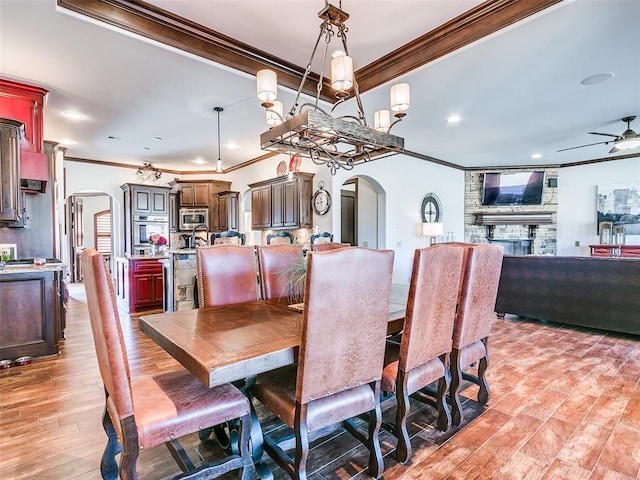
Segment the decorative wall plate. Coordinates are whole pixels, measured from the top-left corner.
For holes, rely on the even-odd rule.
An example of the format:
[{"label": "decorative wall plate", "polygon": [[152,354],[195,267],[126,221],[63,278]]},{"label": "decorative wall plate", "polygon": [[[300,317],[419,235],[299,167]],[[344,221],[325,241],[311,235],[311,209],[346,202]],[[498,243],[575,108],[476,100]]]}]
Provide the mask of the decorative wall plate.
[{"label": "decorative wall plate", "polygon": [[287,175],[288,171],[287,163],[284,161],[280,161],[277,167],[277,176],[280,177]]}]

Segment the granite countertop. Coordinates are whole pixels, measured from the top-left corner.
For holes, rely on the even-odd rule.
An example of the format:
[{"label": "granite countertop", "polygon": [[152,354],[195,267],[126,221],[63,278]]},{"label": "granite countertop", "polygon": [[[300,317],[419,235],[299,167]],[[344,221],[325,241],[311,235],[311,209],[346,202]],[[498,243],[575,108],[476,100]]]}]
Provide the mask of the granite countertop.
[{"label": "granite countertop", "polygon": [[0,271],[0,275],[5,274],[12,274],[42,272],[50,272],[61,271],[67,266],[59,261],[55,263],[48,263],[43,266],[36,267],[32,264],[8,264]]},{"label": "granite countertop", "polygon": [[152,260],[154,259],[159,260],[168,259],[170,255],[166,254],[160,254],[156,255],[133,255],[122,257],[116,257],[117,262],[118,261],[139,260]]},{"label": "granite countertop", "polygon": [[174,249],[170,250],[169,254],[194,254],[196,253],[196,249],[194,248],[183,248],[179,249]]}]

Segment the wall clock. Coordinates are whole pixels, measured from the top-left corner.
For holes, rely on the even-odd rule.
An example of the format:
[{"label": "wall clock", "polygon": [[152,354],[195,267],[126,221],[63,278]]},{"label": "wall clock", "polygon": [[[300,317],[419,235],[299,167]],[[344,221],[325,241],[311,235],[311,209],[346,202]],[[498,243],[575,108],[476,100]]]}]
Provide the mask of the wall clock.
[{"label": "wall clock", "polygon": [[437,195],[433,193],[429,193],[424,196],[422,202],[421,209],[422,223],[441,222],[442,220],[442,208],[441,203]]},{"label": "wall clock", "polygon": [[312,199],[312,207],[315,213],[319,215],[324,215],[330,210],[331,204],[331,197],[328,191],[324,190],[324,183],[320,181],[319,185],[319,189],[313,194]]}]

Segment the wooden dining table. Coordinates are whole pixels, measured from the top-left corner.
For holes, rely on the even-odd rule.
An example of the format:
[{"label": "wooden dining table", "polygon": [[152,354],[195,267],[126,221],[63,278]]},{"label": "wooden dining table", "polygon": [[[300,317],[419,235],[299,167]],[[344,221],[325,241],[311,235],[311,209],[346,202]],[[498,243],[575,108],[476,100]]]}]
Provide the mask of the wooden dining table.
[{"label": "wooden dining table", "polygon": [[[292,364],[296,361],[301,338],[302,305],[288,305],[285,299],[258,301],[157,314],[143,315],[139,318],[139,328],[187,369],[205,385],[211,387],[243,379],[284,366]],[[389,307],[388,334],[401,331],[405,313],[408,291],[408,285],[393,284]]]},{"label": "wooden dining table", "polygon": [[[258,374],[296,363],[301,337],[303,304],[289,305],[286,299],[257,301],[156,314],[144,315],[139,318],[139,328],[209,388],[234,381],[243,391],[251,384],[245,381]],[[409,286],[393,284],[391,293],[387,330],[389,335],[401,331],[404,319]],[[258,472],[262,480],[273,480],[272,471],[261,462],[263,450],[263,436],[255,411],[252,407],[252,455]],[[206,439],[213,430],[221,445],[233,451],[232,432],[238,425],[227,424],[228,434],[222,426],[207,428],[200,432],[201,441]]]}]

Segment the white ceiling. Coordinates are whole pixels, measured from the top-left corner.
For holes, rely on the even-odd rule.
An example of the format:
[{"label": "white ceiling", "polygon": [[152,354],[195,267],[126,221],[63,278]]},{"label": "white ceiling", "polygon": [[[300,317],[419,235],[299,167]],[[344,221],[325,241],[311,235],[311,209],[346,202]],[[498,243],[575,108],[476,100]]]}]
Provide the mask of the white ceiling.
[{"label": "white ceiling", "polygon": [[[586,132],[622,133],[627,126],[619,120],[626,115],[639,115],[631,128],[640,131],[640,0],[568,0],[406,75],[403,79],[412,85],[412,104],[407,116],[392,132],[405,138],[406,149],[466,167],[562,164],[618,156],[608,153],[612,145],[598,145],[556,153],[559,149],[607,140]],[[221,105],[222,158],[225,168],[260,156],[259,136],[266,128],[263,109],[255,95],[255,78],[106,26],[57,8],[54,0],[0,0],[0,75],[4,78],[40,86],[50,91],[45,112],[45,139],[67,146],[67,156],[110,162],[140,164],[148,161],[161,168],[183,171],[213,170],[217,157],[216,115],[211,109]],[[153,0],[153,4],[298,65],[306,65],[319,29],[317,13],[325,4],[320,0],[208,0]],[[349,48],[358,69],[482,2],[467,0],[390,0],[384,1],[344,0],[343,9],[349,12]],[[366,115],[388,105],[388,84],[362,95]],[[587,76],[612,71],[616,76],[604,83],[586,86],[579,82]],[[70,110],[82,112],[86,120],[73,122],[61,114]],[[281,88],[281,97],[287,110],[293,99],[293,93]],[[458,125],[446,124],[445,119],[454,112],[463,118]],[[208,162],[200,167],[192,162],[198,157]],[[541,159],[531,159],[532,153],[542,153]]]}]

